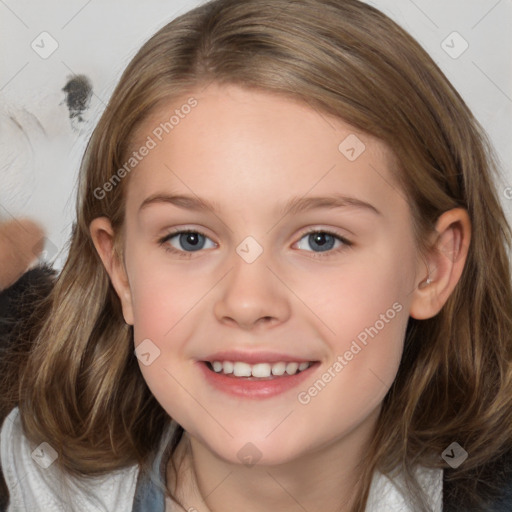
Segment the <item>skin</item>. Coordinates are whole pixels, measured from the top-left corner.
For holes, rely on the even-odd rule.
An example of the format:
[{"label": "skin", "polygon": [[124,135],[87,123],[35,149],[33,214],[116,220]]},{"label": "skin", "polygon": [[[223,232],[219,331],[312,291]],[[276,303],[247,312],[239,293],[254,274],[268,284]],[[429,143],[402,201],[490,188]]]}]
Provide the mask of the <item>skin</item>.
[{"label": "skin", "polygon": [[2,262],[0,268],[0,291],[6,289],[16,282],[32,263],[36,261],[44,246],[43,240],[45,233],[42,227],[36,222],[27,218],[20,218],[11,220],[0,224],[0,262]]},{"label": "skin", "polygon": [[[115,257],[112,248],[114,233],[107,217],[97,218],[90,225],[91,236],[122,303],[124,321],[134,326],[135,347],[148,337],[161,353],[148,367],[139,362],[142,374],[161,405],[186,431],[178,453],[184,457],[183,484],[178,491],[186,506],[203,511],[245,510],[251,512],[273,510],[349,510],[358,475],[356,468],[375,427],[382,402],[398,371],[408,317],[426,319],[438,314],[461,276],[470,239],[470,222],[466,211],[459,208],[443,213],[431,238],[441,249],[422,258],[414,242],[410,210],[391,173],[393,155],[381,142],[305,105],[270,93],[213,84],[193,94],[199,105],[143,159],[129,179],[126,202],[124,262]],[[272,350],[322,362],[306,383],[279,396],[262,400],[234,398],[209,387],[194,361],[225,349]],[[365,328],[373,325],[397,302],[403,307],[307,405],[296,399],[326,372]],[[292,196],[324,196],[335,192],[371,203],[381,214],[353,206],[315,209],[287,216],[277,209]],[[195,212],[167,203],[153,203],[137,213],[144,199],[157,192],[188,194],[216,202],[219,212]],[[195,229],[205,234],[204,248],[185,258],[165,250],[165,245],[187,252],[178,235],[159,246],[158,240],[171,232],[171,228]],[[157,112],[139,126],[135,147],[187,100],[188,96]],[[322,252],[304,232],[309,229],[330,230],[353,243],[348,247],[338,240],[330,251]],[[349,161],[337,148],[349,134],[356,134],[367,147],[355,161]],[[250,265],[235,250],[248,235],[253,236],[264,252]],[[237,453],[250,441],[262,454],[256,465],[244,466]],[[429,269],[432,283],[424,286]]]}]

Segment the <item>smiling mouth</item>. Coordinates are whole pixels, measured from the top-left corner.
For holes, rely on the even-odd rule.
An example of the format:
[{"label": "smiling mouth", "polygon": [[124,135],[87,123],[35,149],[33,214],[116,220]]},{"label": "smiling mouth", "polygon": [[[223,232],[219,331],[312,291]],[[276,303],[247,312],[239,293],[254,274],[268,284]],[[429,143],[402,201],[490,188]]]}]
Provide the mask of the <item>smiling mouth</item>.
[{"label": "smiling mouth", "polygon": [[301,363],[295,362],[261,363],[254,364],[250,364],[242,362],[220,361],[203,361],[209,370],[213,372],[230,378],[247,380],[252,381],[259,381],[279,379],[293,376],[306,371],[318,361],[305,362]]}]

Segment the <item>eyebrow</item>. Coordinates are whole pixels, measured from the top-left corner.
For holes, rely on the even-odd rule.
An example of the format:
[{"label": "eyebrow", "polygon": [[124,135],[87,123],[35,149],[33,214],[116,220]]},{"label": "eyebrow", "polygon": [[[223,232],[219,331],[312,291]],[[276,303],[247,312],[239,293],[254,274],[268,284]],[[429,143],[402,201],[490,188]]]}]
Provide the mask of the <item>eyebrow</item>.
[{"label": "eyebrow", "polygon": [[[332,194],[328,196],[308,197],[294,197],[287,201],[279,210],[279,214],[297,214],[304,211],[323,208],[336,208],[351,207],[366,210],[378,215],[383,215],[380,211],[371,204],[359,199],[338,194]],[[183,195],[173,195],[157,193],[147,197],[141,204],[139,208],[139,214],[144,209],[153,204],[171,204],[178,207],[194,211],[204,211],[209,210],[218,214],[220,209],[218,204],[198,197]]]}]

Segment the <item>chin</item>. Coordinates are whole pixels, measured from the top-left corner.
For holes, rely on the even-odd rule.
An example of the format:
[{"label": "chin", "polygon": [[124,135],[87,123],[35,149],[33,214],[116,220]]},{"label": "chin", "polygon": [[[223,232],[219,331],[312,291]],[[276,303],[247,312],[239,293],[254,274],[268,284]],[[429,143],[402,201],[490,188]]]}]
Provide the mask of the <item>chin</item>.
[{"label": "chin", "polygon": [[[281,437],[277,435],[272,439],[273,434],[266,438],[261,435],[252,437],[250,435],[236,436],[227,440],[224,435],[222,439],[208,440],[208,439],[200,441],[210,451],[227,463],[247,466],[251,467],[255,465],[274,466],[292,462],[302,455],[303,451],[299,443],[293,445],[289,442],[285,444],[284,439],[289,439],[289,436]],[[235,433],[230,430],[233,435]]]}]

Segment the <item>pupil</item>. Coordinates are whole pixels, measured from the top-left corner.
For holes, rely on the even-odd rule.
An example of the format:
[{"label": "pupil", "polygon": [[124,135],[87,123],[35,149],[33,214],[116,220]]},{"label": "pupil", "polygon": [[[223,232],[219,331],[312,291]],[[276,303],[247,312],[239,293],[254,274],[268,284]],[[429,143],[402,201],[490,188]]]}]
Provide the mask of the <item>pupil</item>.
[{"label": "pupil", "polygon": [[311,234],[313,242],[323,251],[324,251],[332,248],[334,243],[334,238],[333,236],[326,233],[316,233],[312,235]]},{"label": "pupil", "polygon": [[203,236],[198,233],[185,233],[180,235],[180,239],[182,247],[186,250],[193,250],[201,247],[201,237]]},{"label": "pupil", "polygon": [[187,233],[187,242],[192,244],[193,245],[197,245],[198,241],[197,238],[197,234],[193,233]]}]

